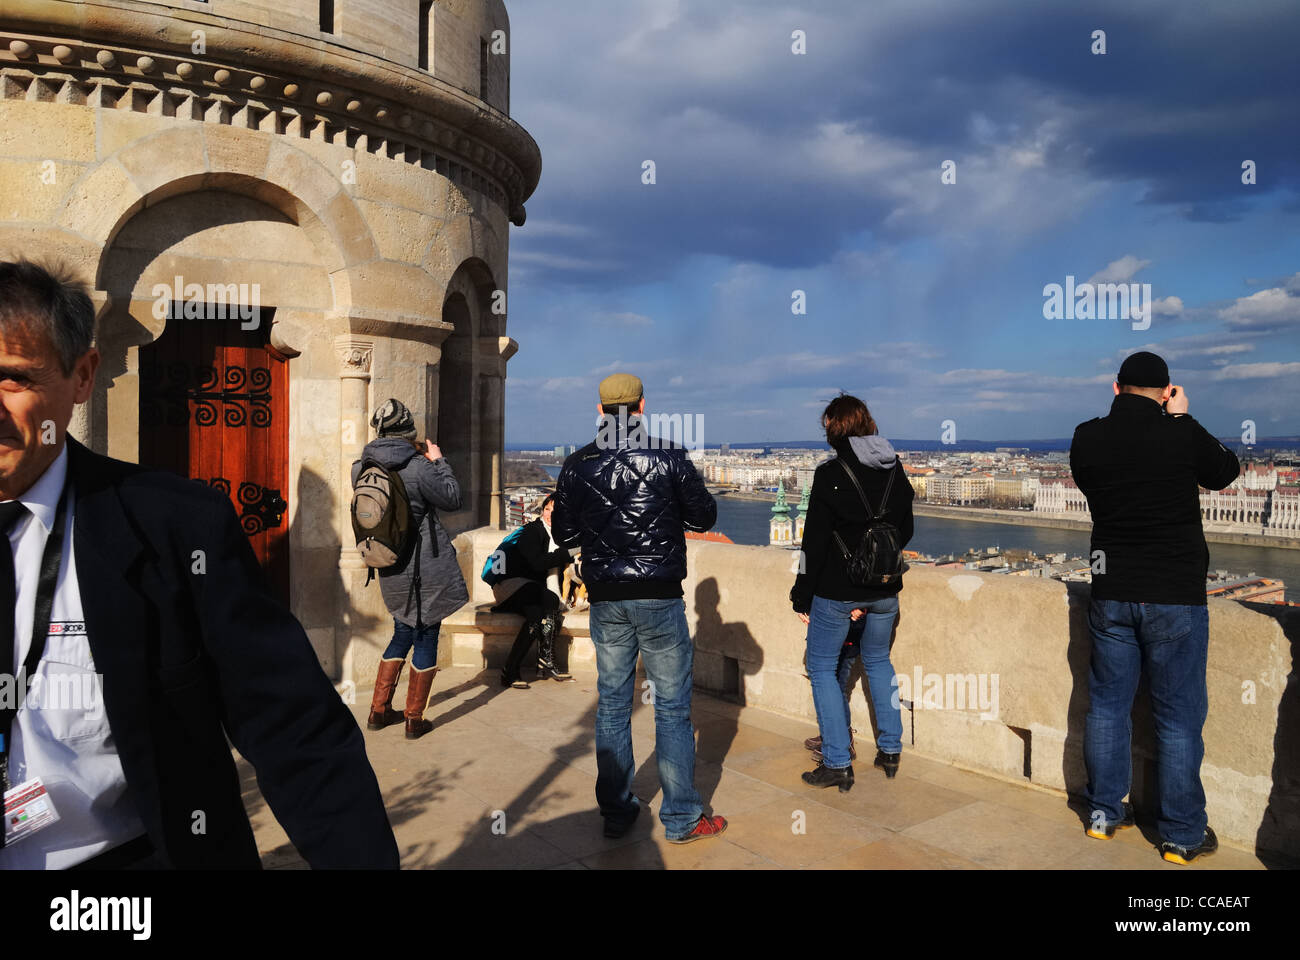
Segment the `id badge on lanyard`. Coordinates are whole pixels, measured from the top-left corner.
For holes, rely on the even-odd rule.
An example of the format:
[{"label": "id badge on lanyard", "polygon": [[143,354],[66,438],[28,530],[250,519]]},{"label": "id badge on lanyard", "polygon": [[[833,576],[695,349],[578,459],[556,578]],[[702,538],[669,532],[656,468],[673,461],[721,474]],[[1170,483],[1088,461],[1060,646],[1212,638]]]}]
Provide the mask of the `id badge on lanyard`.
[{"label": "id badge on lanyard", "polygon": [[27,680],[35,675],[44,652],[58,579],[65,533],[69,486],[66,481],[56,509],[55,520],[43,552],[38,581],[31,640],[12,703],[7,703],[0,710],[0,781],[4,788],[4,840],[6,846],[56,822],[59,816],[39,776],[10,787],[8,764],[13,723],[26,697]]}]

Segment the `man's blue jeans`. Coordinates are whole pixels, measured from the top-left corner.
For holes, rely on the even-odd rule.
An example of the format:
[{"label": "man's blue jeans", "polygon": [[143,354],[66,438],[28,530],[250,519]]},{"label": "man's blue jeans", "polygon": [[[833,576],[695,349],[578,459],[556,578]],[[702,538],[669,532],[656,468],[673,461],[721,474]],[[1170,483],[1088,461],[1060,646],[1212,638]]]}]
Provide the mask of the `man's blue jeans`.
[{"label": "man's blue jeans", "polygon": [[693,831],[702,814],[702,803],[694,784],[695,744],[691,718],[693,659],[693,648],[686,622],[683,598],[595,602],[590,607],[590,627],[598,668],[598,699],[595,734],[598,770],[596,794],[601,814],[608,819],[623,822],[630,820],[639,804],[631,789],[635,765],[630,723],[635,689],[638,652],[644,665],[655,714],[658,771],[663,793],[660,815],[667,839],[680,839]]},{"label": "man's blue jeans", "polygon": [[1092,646],[1090,673],[1090,703],[1086,721],[1084,750],[1089,782],[1087,788],[1094,825],[1105,826],[1123,818],[1122,800],[1131,788],[1131,710],[1142,669],[1147,673],[1157,746],[1158,810],[1157,825],[1161,839],[1186,847],[1198,846],[1204,838],[1207,822],[1200,768],[1203,756],[1202,731],[1208,708],[1206,669],[1208,645],[1208,610],[1206,606],[1149,604],[1094,599],[1088,609]]},{"label": "man's blue jeans", "polygon": [[[851,762],[849,751],[850,739],[847,701],[841,676],[847,658],[841,656],[845,640],[854,632],[861,631],[859,646],[878,725],[877,747],[887,753],[900,753],[902,726],[900,710],[895,701],[894,671],[889,657],[890,639],[899,608],[897,595],[873,602],[830,600],[814,595],[808,628],[806,659],[822,741],[821,751],[825,766],[836,769],[847,767]],[[853,609],[863,609],[867,614],[855,624],[850,616]]]},{"label": "man's blue jeans", "polygon": [[412,669],[425,670],[436,665],[440,627],[440,623],[424,626],[422,631],[396,620],[393,638],[383,654],[383,660],[405,659],[408,651],[414,646],[415,651],[411,659]]}]

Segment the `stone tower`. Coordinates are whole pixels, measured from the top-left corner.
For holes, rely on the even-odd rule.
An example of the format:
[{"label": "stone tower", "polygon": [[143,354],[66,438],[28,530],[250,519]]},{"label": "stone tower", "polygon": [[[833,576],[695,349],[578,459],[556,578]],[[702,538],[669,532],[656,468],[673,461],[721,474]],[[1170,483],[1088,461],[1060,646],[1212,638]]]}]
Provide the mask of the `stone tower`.
[{"label": "stone tower", "polygon": [[521,225],[542,166],[537,145],[509,115],[511,30],[503,0],[2,0],[0,21],[0,257],[59,258],[74,267],[93,290],[102,360],[95,394],[74,418],[71,433],[101,453],[182,472],[226,491],[273,582],[303,623],[327,672],[339,680],[369,672],[392,626],[375,589],[366,590],[349,523],[350,465],[370,437],[369,414],[390,395],[412,408],[419,433],[440,443],[462,487],[462,510],[442,516],[451,533],[501,521],[505,364],[518,348],[506,331],[509,224]]},{"label": "stone tower", "polygon": [[789,515],[789,509],[785,496],[783,482],[778,480],[778,494],[776,502],[772,508],[772,518],[770,522],[770,545],[788,548],[792,547],[793,525]]}]

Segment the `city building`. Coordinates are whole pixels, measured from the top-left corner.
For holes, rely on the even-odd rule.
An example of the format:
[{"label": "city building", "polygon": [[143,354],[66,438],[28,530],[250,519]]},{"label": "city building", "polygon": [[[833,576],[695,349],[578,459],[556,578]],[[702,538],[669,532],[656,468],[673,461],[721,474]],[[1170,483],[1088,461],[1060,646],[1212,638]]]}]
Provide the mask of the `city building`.
[{"label": "city building", "polygon": [[504,378],[517,344],[508,335],[505,303],[510,224],[520,225],[542,169],[538,145],[509,115],[509,20],[502,0],[441,0],[431,3],[366,0],[160,0],[108,3],[47,0],[4,4],[0,28],[0,193],[6,200],[0,247],[69,264],[91,286],[102,363],[91,402],[77,408],[69,432],[98,453],[179,472],[228,492],[274,589],[302,621],[327,674],[372,670],[392,626],[357,554],[349,517],[350,467],[369,438],[370,413],[387,397],[398,397],[413,411],[419,433],[440,443],[462,487],[464,508],[441,518],[452,533],[503,521]]},{"label": "city building", "polygon": [[1086,520],[1091,520],[1090,511],[1086,497],[1072,479],[1043,479],[1038,486],[1034,502],[1034,512],[1055,516]]},{"label": "city building", "polygon": [[1264,531],[1265,535],[1293,537],[1300,537],[1300,486],[1278,486],[1273,492],[1268,524]]},{"label": "city building", "polygon": [[986,500],[990,495],[993,481],[991,477],[983,474],[969,474],[957,475],[936,473],[926,478],[925,484],[927,501],[932,503],[958,505],[969,505]]}]

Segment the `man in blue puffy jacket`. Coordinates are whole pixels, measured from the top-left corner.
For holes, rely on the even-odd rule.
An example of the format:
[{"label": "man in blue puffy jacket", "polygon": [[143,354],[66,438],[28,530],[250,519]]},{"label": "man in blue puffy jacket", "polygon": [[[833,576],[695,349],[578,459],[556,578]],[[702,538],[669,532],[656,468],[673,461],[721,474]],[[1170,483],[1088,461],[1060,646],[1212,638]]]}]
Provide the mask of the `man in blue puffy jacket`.
[{"label": "man in blue puffy jacket", "polygon": [[590,600],[590,630],[597,657],[599,699],[596,716],[597,798],[607,837],[623,837],[639,814],[640,803],[631,790],[635,766],[630,725],[638,652],[650,681],[656,720],[656,753],[663,797],[660,815],[669,842],[685,843],[723,833],[727,822],[722,816],[705,816],[694,783],[695,747],[691,716],[693,648],[686,621],[682,585],[686,572],[685,530],[708,531],[716,521],[716,504],[682,447],[648,436],[644,420],[645,402],[641,380],[629,374],[614,374],[600,383],[598,408],[602,418],[597,439],[567,458],[557,483],[551,535],[560,547],[582,546],[584,579]]}]

